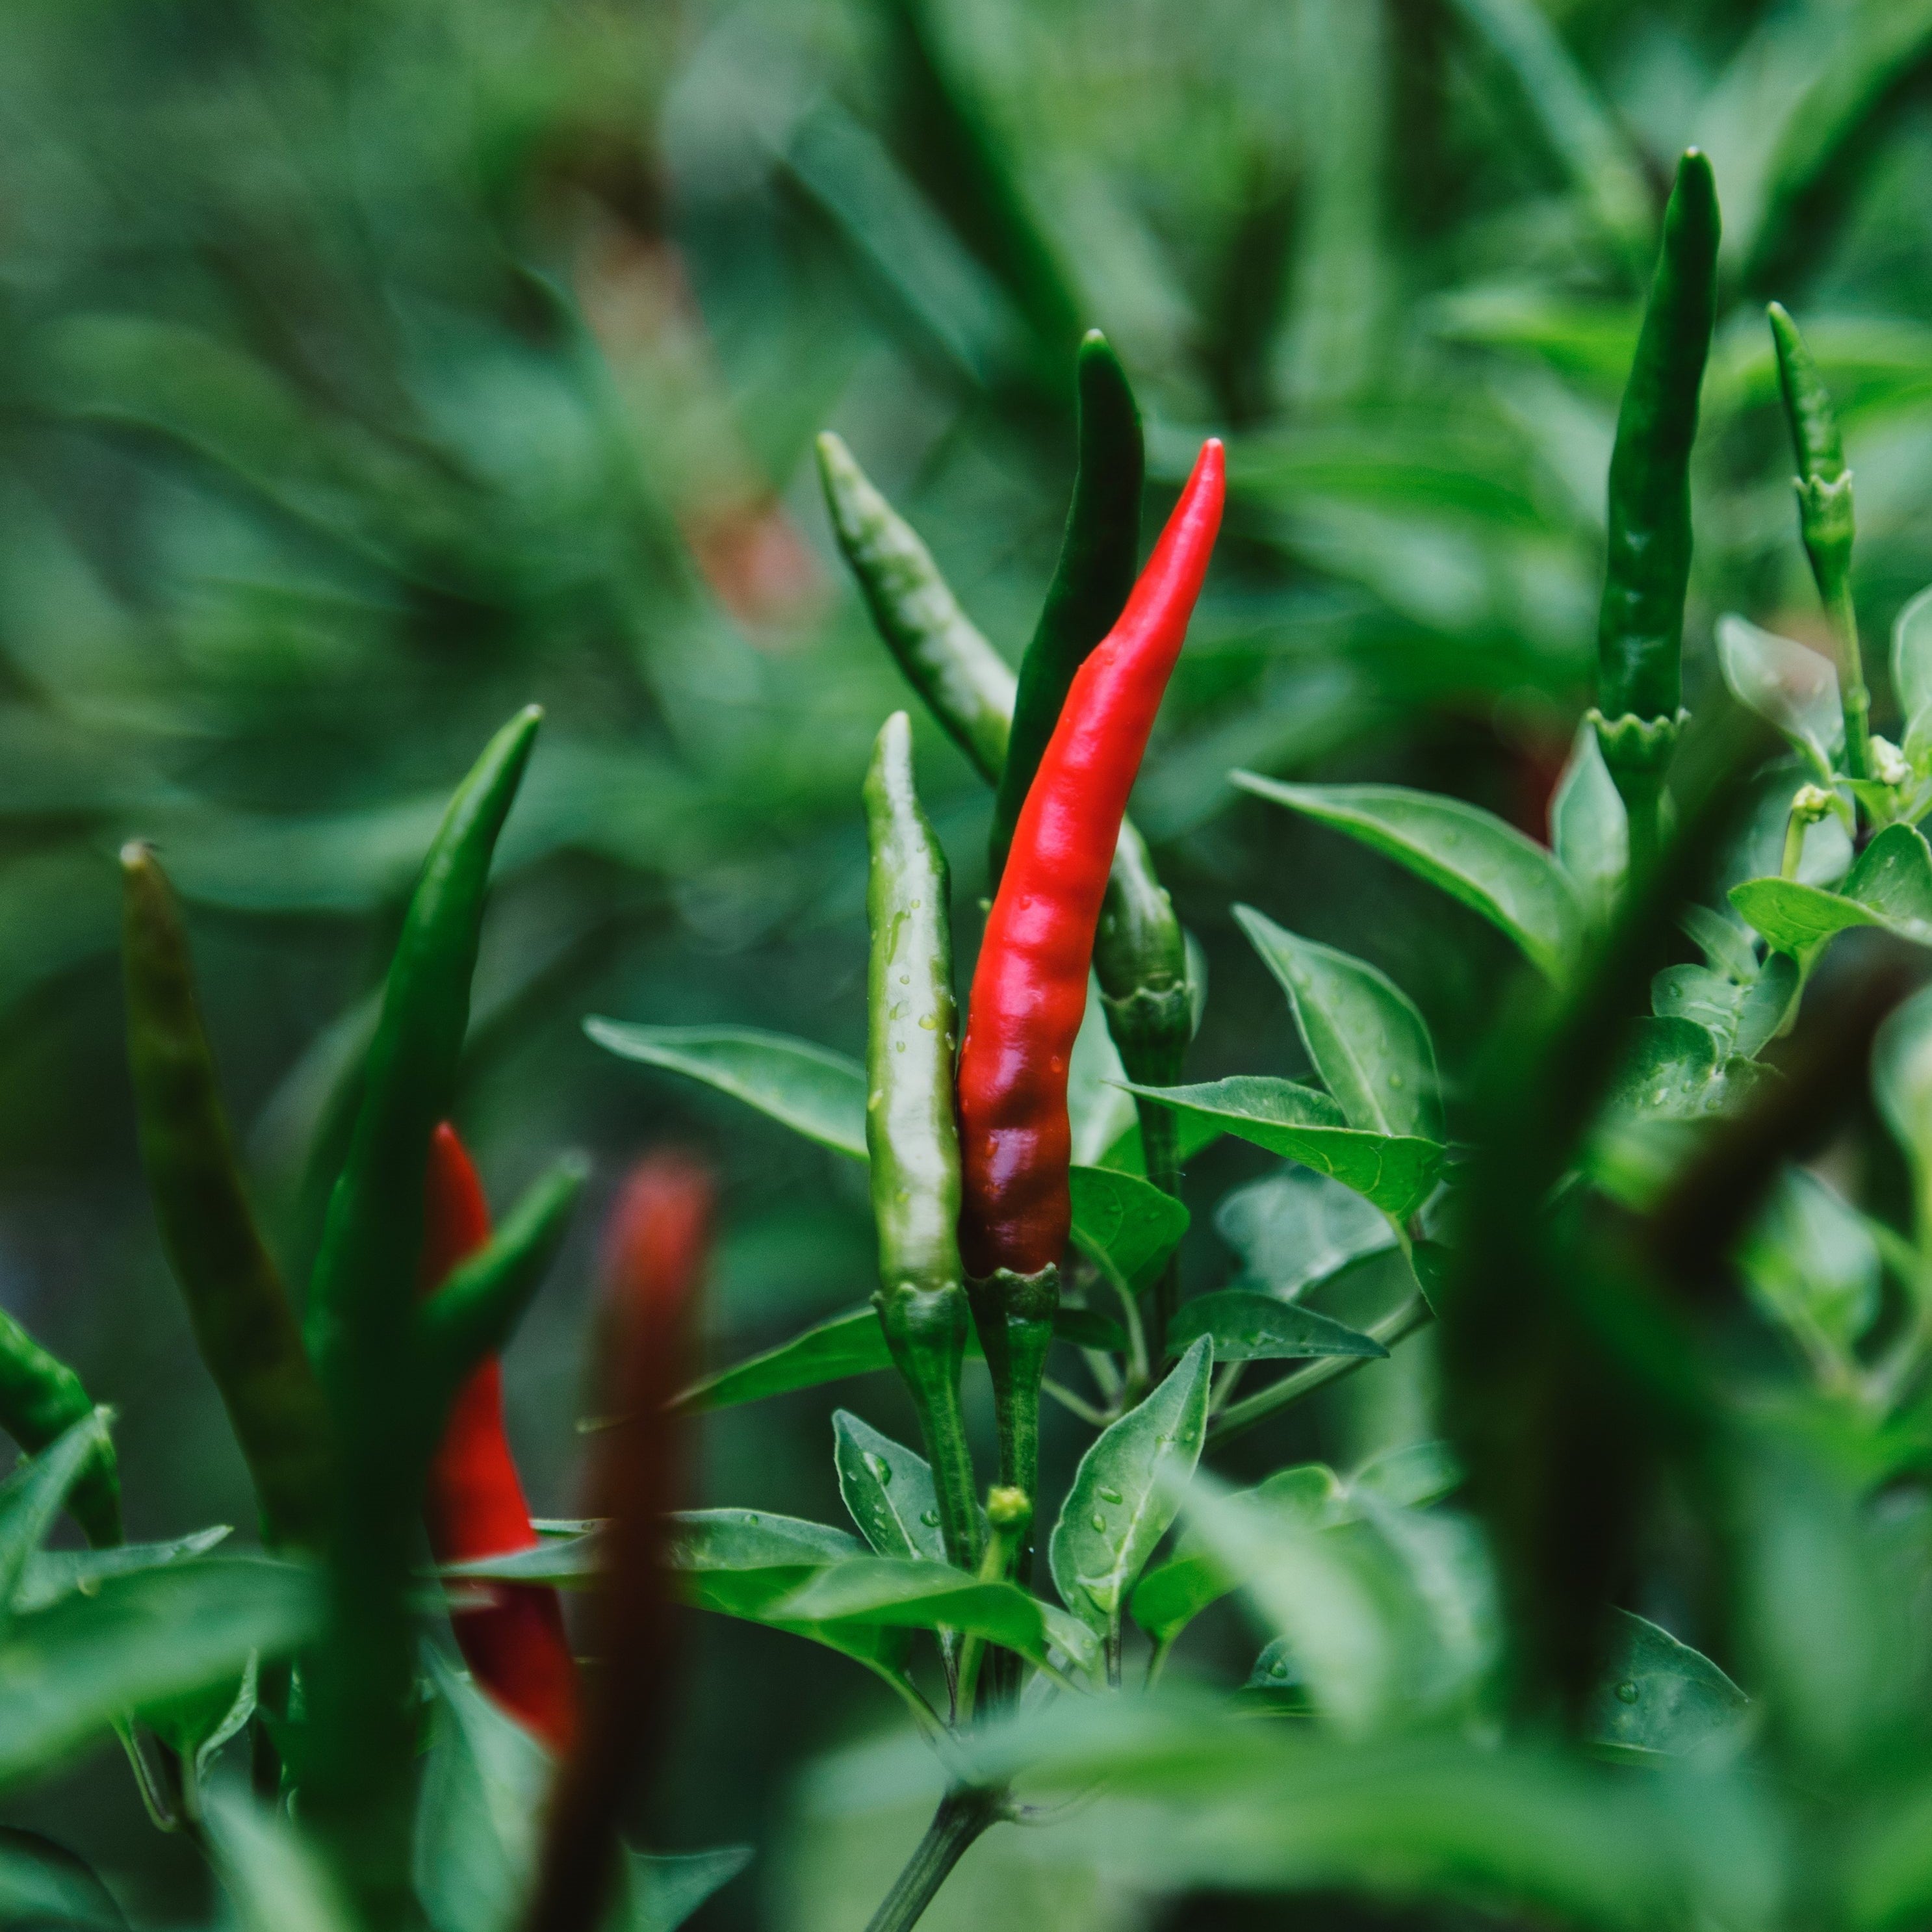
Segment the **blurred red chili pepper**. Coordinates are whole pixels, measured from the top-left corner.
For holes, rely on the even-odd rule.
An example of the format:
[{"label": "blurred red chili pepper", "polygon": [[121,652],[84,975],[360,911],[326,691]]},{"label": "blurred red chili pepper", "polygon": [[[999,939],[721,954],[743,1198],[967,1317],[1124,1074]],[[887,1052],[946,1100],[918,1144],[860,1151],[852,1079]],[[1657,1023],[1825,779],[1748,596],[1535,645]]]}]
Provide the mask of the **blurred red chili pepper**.
[{"label": "blurred red chili pepper", "polygon": [[982,1279],[1002,1268],[1024,1276],[1058,1263],[1069,1231],[1067,1072],[1072,1046],[1084,1012],[1096,926],[1127,801],[1206,570],[1220,521],[1225,488],[1222,445],[1210,439],[1114,628],[1080,666],[1022,807],[976,967],[958,1079],[964,1194],[961,1244],[968,1274]]},{"label": "blurred red chili pepper", "polygon": [[686,1156],[666,1151],[640,1161],[620,1193],[608,1224],[604,1263],[608,1312],[606,1343],[612,1425],[602,1432],[590,1484],[592,1512],[605,1521],[603,1568],[589,1609],[592,1648],[602,1666],[577,1745],[559,1771],[529,1924],[533,1932],[588,1932],[601,1922],[616,1871],[618,1820],[628,1789],[661,1757],[669,1724],[677,1609],[669,1558],[675,1513],[683,1494],[683,1424],[672,1404],[688,1380],[692,1316],[709,1251],[715,1190],[708,1172]]},{"label": "blurred red chili pepper", "polygon": [[[525,1496],[503,1426],[500,1364],[494,1356],[487,1358],[458,1392],[428,1474],[424,1509],[430,1544],[440,1563],[500,1556],[537,1545]],[[546,1586],[483,1585],[495,1599],[488,1607],[456,1610],[451,1620],[459,1646],[478,1685],[560,1754],[569,1749],[577,1729],[578,1684],[556,1592]],[[424,1242],[418,1277],[420,1292],[434,1293],[457,1265],[486,1245],[490,1233],[489,1211],[479,1178],[454,1129],[446,1121],[434,1132],[427,1172]]]}]

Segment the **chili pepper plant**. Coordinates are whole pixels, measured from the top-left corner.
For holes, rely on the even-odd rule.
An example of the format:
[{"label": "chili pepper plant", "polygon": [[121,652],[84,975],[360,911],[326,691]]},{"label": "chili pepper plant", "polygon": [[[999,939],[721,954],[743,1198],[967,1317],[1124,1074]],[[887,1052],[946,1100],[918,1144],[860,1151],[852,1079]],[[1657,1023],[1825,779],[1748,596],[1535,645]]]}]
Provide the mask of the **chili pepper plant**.
[{"label": "chili pepper plant", "polygon": [[[455,794],[424,862],[392,960],[303,1310],[260,1233],[202,1025],[183,926],[154,850],[124,853],[128,1045],[142,1149],[165,1246],[260,1502],[261,1553],[230,1555],[218,1526],[159,1544],[123,1542],[111,1415],[16,1323],[0,1330],[0,1418],[28,1456],[0,1491],[0,1780],[22,1786],[103,1737],[117,1736],[156,1823],[204,1848],[243,1924],[456,1932],[679,1924],[752,1855],[626,1851],[621,1829],[662,1772],[690,1606],[818,1643],[890,1688],[908,1723],[827,1772],[826,1802],[928,1791],[932,1822],[872,1917],[872,1932],[911,1927],[985,1833],[1031,1828],[1144,1892],[1360,1890],[1587,1926],[1911,1926],[1932,1910],[1927,1604],[1932,1598],[1932,993],[1918,990],[1932,928],[1932,604],[1909,604],[1892,643],[1897,740],[1874,733],[1849,579],[1853,484],[1829,397],[1788,314],[1768,314],[1794,452],[1798,522],[1835,655],[1723,619],[1718,644],[1730,697],[1690,717],[1680,676],[1697,403],[1712,332],[1720,224],[1712,170],[1694,151],[1678,166],[1611,458],[1597,691],[1538,843],[1467,802],[1389,784],[1296,785],[1236,771],[1237,788],[1420,877],[1520,955],[1481,1058],[1451,1088],[1414,998],[1375,967],[1244,907],[1236,916],[1282,993],[1312,1077],[1186,1077],[1206,986],[1128,802],[1221,528],[1226,458],[1206,440],[1143,566],[1142,428],[1125,370],[1097,334],[1078,353],[1078,463],[1059,566],[1016,674],[963,612],[920,540],[829,435],[819,453],[836,536],[907,681],[994,790],[987,907],[960,906],[919,788],[910,714],[884,718],[854,801],[869,840],[866,1061],[758,1030],[590,1018],[591,1040],[627,1060],[710,1084],[867,1169],[879,1264],[871,1299],[755,1358],[700,1372],[689,1344],[715,1205],[701,1166],[658,1148],[626,1180],[608,1220],[589,1516],[533,1521],[503,1430],[498,1358],[557,1251],[586,1176],[566,1154],[492,1226],[451,1112],[492,855],[533,748],[534,710],[506,724]],[[704,1412],[877,1372],[904,1384],[920,1440],[900,1442],[844,1408],[827,1428],[850,1528],[773,1514],[755,1496],[691,1508],[692,1430]],[[1236,1483],[1223,1451],[1343,1376],[1388,1374],[1394,1350],[1435,1352],[1438,1433],[1347,1471],[1298,1461]],[[1187,1163],[1230,1137],[1279,1162],[1214,1209],[1241,1270],[1203,1289],[1181,1270]],[[9,1921],[118,1923],[96,1878],[20,1837],[0,1844]],[[1219,1682],[1189,1633],[1223,1598],[1252,1619],[1252,1668]],[[1072,1480],[1054,1494],[1040,1455],[1043,1403],[1087,1432]],[[1365,1318],[1338,1291],[1371,1262],[1394,1290]],[[976,1438],[967,1378],[985,1376],[994,1427]],[[955,941],[976,945],[962,1019]],[[88,1546],[48,1546],[64,1509]]]}]

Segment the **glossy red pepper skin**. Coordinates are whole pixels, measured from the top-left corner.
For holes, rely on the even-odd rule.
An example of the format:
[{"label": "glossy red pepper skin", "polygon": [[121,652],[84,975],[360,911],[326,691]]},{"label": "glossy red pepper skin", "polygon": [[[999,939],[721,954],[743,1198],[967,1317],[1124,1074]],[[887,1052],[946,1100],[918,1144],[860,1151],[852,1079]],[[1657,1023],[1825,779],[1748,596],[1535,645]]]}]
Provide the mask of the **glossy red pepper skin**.
[{"label": "glossy red pepper skin", "polygon": [[1024,1276],[1058,1263],[1070,1228],[1067,1074],[1073,1043],[1084,1012],[1096,928],[1123,816],[1218,533],[1225,493],[1223,448],[1216,439],[1204,445],[1184,493],[1116,625],[1077,672],[1022,810],[976,967],[957,1083],[962,1160],[962,1249],[968,1274],[982,1279],[1003,1268]]},{"label": "glossy red pepper skin", "polygon": [[[424,1514],[434,1554],[443,1564],[499,1556],[537,1545],[521,1481],[504,1431],[500,1365],[493,1356],[485,1360],[458,1392],[428,1473]],[[556,1753],[566,1751],[577,1733],[578,1682],[556,1592],[548,1586],[490,1584],[490,1606],[454,1611],[451,1621],[459,1647],[478,1684]],[[432,1294],[458,1265],[488,1244],[490,1218],[479,1178],[454,1128],[446,1121],[433,1136],[427,1172],[424,1243],[418,1277],[419,1292]]]}]

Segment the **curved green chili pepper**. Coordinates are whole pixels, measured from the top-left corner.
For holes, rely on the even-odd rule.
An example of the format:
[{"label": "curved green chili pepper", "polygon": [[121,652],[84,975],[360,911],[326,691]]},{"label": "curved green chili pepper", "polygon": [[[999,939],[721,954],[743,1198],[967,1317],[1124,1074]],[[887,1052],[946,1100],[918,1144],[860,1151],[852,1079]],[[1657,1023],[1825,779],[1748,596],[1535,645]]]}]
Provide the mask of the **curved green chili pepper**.
[{"label": "curved green chili pepper", "polygon": [[412,1914],[410,1794],[414,1768],[413,1642],[408,1598],[428,1454],[434,1442],[414,1279],[424,1239],[425,1180],[431,1134],[452,1108],[492,854],[528,759],[541,713],[532,706],[499,731],[453,797],[416,884],[389,971],[346,1163],[332,1196],[311,1289],[310,1335],[338,1446],[329,1574],[332,1612],[324,1642],[304,1673],[310,1720],[302,1785],[306,1813],[324,1836],[350,1895],[370,1924],[400,1924]]},{"label": "curved green chili pepper", "polygon": [[959,1383],[970,1318],[957,1238],[961,1181],[952,1083],[957,1015],[952,982],[947,863],[916,796],[912,761],[910,719],[902,710],[890,717],[879,734],[863,788],[870,847],[867,1141],[882,1284],[873,1298],[890,1349],[915,1403],[932,1466],[948,1558],[964,1569],[977,1566],[980,1536],[974,1471],[960,1403]]},{"label": "curved green chili pepper", "polygon": [[[29,1456],[39,1454],[73,1426],[94,1414],[95,1406],[75,1371],[46,1350],[14,1317],[0,1310],[0,1424]],[[68,1495],[67,1508],[95,1548],[118,1544],[123,1540],[118,1468],[112,1446],[103,1429],[98,1445]]]},{"label": "curved green chili pepper", "polygon": [[1607,557],[1599,623],[1598,705],[1604,758],[1630,811],[1634,869],[1647,863],[1655,844],[1662,770],[1674,746],[1680,702],[1683,614],[1693,545],[1688,466],[1696,429],[1699,397],[1713,327],[1720,218],[1709,160],[1694,148],[1682,157],[1664,218],[1662,244],[1618,418],[1609,476]]},{"label": "curved green chili pepper", "polygon": [[1056,724],[1074,674],[1119,617],[1136,575],[1144,458],[1140,416],[1124,370],[1106,338],[1096,329],[1082,340],[1077,358],[1078,454],[1074,486],[1060,554],[1035,632],[1021,662],[1006,759],[998,778],[989,845],[989,881],[996,887],[1026,793]]},{"label": "curved green chili pepper", "polygon": [[330,1474],[328,1417],[284,1284],[257,1227],[237,1160],[196,1000],[192,968],[178,908],[151,848],[136,842],[123,848],[123,957],[129,1056],[142,1156],[164,1248],[185,1301],[199,1349],[217,1386],[255,1486],[266,1541],[319,1548],[325,1539]]},{"label": "curved green chili pepper", "polygon": [[1864,682],[1856,610],[1850,587],[1850,566],[1856,531],[1852,476],[1845,463],[1839,429],[1830,396],[1795,322],[1782,306],[1773,302],[1766,310],[1776,352],[1781,393],[1798,472],[1794,479],[1802,536],[1821,599],[1838,641],[1847,771],[1854,778],[1870,776],[1869,694]]},{"label": "curved green chili pepper", "polygon": [[817,449],[824,495],[838,540],[866,599],[880,634],[934,716],[988,782],[997,782],[1007,754],[1016,689],[1015,674],[962,610],[925,544],[865,476],[841,439],[828,430],[818,438]]}]

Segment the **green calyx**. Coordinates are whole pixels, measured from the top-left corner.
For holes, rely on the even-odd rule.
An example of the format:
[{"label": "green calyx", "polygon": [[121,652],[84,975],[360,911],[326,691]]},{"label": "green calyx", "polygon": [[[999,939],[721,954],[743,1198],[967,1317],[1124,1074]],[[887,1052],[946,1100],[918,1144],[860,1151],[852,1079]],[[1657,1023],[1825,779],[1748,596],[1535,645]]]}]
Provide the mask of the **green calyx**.
[{"label": "green calyx", "polygon": [[866,1140],[882,1286],[874,1298],[888,1347],[914,1400],[926,1442],[949,1557],[963,1568],[976,1564],[981,1542],[975,1482],[960,1404],[959,1381],[970,1319],[957,1238],[962,1182],[952,1085],[956,1026],[946,861],[916,796],[908,716],[899,711],[880,730],[863,788],[869,850]]},{"label": "green calyx", "polygon": [[989,878],[997,884],[1026,794],[1061,712],[1068,688],[1080,665],[1116,622],[1132,589],[1138,562],[1139,516],[1144,478],[1144,452],[1140,415],[1124,370],[1103,334],[1094,329],[1082,339],[1076,359],[1078,452],[1075,482],[1060,555],[1034,634],[1021,662],[1008,752],[998,779],[989,844]]},{"label": "green calyx", "polygon": [[1663,242],[1619,416],[1609,478],[1607,560],[1598,632],[1598,706],[1607,718],[1673,718],[1680,706],[1682,620],[1692,548],[1688,464],[1696,429],[1699,396],[1712,331],[1720,222],[1710,161],[1694,148],[1682,156],[1665,215]]},{"label": "green calyx", "polygon": [[[1054,1320],[1060,1301],[1060,1270],[1052,1266],[1024,1276],[1004,1269],[967,1282],[968,1295],[992,1384],[1000,1453],[1000,1483],[1031,1497],[1038,1492],[1040,1402],[1047,1358],[1054,1340]],[[1018,1572],[1024,1582],[1030,1564],[1030,1546],[1025,1543],[1018,1551]]]},{"label": "green calyx", "polygon": [[1841,439],[1830,394],[1793,319],[1774,302],[1766,310],[1776,353],[1780,390],[1796,466],[1794,486],[1798,509],[1800,534],[1824,609],[1834,632],[1846,734],[1847,773],[1856,779],[1873,776],[1869,727],[1870,699],[1863,676],[1862,659],[1849,572],[1856,530],[1852,473],[1845,464]]},{"label": "green calyx", "polygon": [[1690,714],[1682,708],[1672,716],[1642,718],[1630,713],[1612,719],[1594,706],[1586,715],[1595,730],[1606,761],[1613,775],[1620,770],[1632,772],[1660,772],[1668,767]]}]

